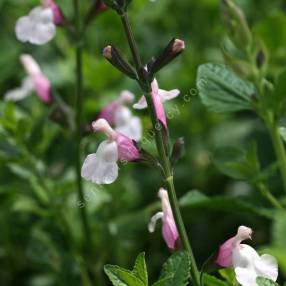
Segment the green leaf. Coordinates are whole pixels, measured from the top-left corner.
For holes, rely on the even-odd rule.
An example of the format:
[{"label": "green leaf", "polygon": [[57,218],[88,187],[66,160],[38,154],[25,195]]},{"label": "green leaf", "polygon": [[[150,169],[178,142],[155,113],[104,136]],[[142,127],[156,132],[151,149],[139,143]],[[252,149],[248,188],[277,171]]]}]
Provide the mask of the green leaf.
[{"label": "green leaf", "polygon": [[169,277],[165,277],[165,278],[159,280],[152,285],[153,286],[166,286],[170,285],[170,284],[172,281],[174,275],[170,275]]},{"label": "green leaf", "polygon": [[160,279],[161,280],[165,278],[170,277],[170,275],[173,275],[172,279],[169,280],[163,285],[168,286],[184,286],[188,284],[190,277],[190,259],[188,253],[185,251],[180,251],[182,252],[177,252],[170,257],[164,264],[161,272]]},{"label": "green leaf", "polygon": [[260,277],[259,276],[256,280],[256,281],[258,285],[259,286],[278,286],[280,285],[271,280],[266,278]]},{"label": "green leaf", "polygon": [[216,64],[208,63],[200,66],[198,70],[197,83],[197,88],[198,88],[200,97],[204,105],[206,105],[211,111],[218,112],[232,112],[242,110],[253,110],[252,96],[256,93],[254,85],[252,83],[245,81],[240,78],[225,65],[221,64]]},{"label": "green leaf", "polygon": [[225,282],[215,277],[208,274],[204,274],[203,278],[204,280],[204,285],[207,286],[227,286],[229,285]]},{"label": "green leaf", "polygon": [[220,276],[226,281],[227,281],[228,285],[235,286],[239,286],[239,284],[236,279],[235,272],[233,268],[222,268],[224,269],[220,269],[219,272]]},{"label": "green leaf", "polygon": [[269,218],[273,218],[275,212],[270,210],[255,206],[236,197],[232,197],[220,196],[209,197],[202,193],[196,190],[192,190],[185,194],[180,200],[180,206],[183,208],[188,210],[193,209],[207,209],[226,212],[248,213],[257,215]]},{"label": "green leaf", "polygon": [[143,252],[139,254],[136,259],[133,271],[132,271],[134,275],[140,279],[144,284],[144,285],[148,285],[148,274],[145,259],[145,253]]},{"label": "green leaf", "polygon": [[16,195],[18,196],[15,196],[14,200],[11,206],[11,210],[15,212],[28,213],[35,214],[43,216],[48,215],[48,213],[49,211],[40,207],[34,199],[27,196],[20,195]]},{"label": "green leaf", "polygon": [[218,149],[214,154],[213,159],[214,163],[219,170],[223,173],[235,179],[252,181],[256,179],[260,176],[260,170],[259,161],[257,155],[257,151],[256,144],[252,144],[245,150],[235,147],[226,147]]},{"label": "green leaf", "polygon": [[114,286],[145,286],[145,284],[130,271],[128,270],[115,265],[104,265],[104,270],[107,275]]}]

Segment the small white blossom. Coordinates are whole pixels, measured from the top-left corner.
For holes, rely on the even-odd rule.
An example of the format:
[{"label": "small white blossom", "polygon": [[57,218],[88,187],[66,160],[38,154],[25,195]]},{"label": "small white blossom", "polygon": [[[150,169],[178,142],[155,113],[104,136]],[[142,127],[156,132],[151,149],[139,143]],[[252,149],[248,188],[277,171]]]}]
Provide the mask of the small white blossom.
[{"label": "small white blossom", "polygon": [[56,32],[56,27],[54,23],[54,19],[53,12],[51,8],[46,8],[39,6],[32,9],[29,15],[19,18],[16,24],[15,30],[17,39],[23,42],[28,42],[32,44],[41,45],[45,44],[51,40],[55,36]]}]

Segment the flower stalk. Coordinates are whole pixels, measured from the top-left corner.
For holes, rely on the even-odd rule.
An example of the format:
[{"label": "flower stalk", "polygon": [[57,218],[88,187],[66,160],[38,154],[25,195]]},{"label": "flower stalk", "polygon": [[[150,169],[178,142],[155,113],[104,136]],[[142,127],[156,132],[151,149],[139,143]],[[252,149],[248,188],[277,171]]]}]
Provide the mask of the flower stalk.
[{"label": "flower stalk", "polygon": [[[259,113],[265,124],[267,128],[271,138],[275,154],[277,159],[284,190],[286,193],[286,151],[281,137],[279,133],[279,127],[276,116],[273,111],[269,109],[268,105],[267,105],[265,97],[266,97],[264,84],[263,86],[264,79],[260,72],[257,70],[255,82],[254,82],[260,96],[261,105],[260,108]],[[249,55],[249,59],[251,60],[251,56]],[[252,64],[255,66],[255,63]]]},{"label": "flower stalk", "polygon": [[284,188],[285,193],[286,191],[286,154],[284,145],[282,141],[282,139],[279,133],[279,127],[278,127],[276,122],[273,120],[271,116],[268,116],[265,120],[265,122],[268,128],[272,141],[272,142],[274,149],[278,162],[281,176]]},{"label": "flower stalk", "polygon": [[[76,140],[75,153],[76,159],[75,157],[76,176],[77,186],[78,198],[80,202],[84,202],[84,192],[81,175],[81,155],[80,148],[81,150],[82,130],[82,113],[83,91],[83,82],[82,59],[82,54],[83,50],[82,43],[83,38],[82,27],[82,22],[80,12],[80,0],[74,0],[73,3],[74,8],[75,24],[76,45],[75,48],[76,72],[76,78],[75,99],[76,121],[76,129],[75,134]],[[86,207],[84,206],[80,208],[80,213],[82,225],[85,241],[85,246],[86,250],[90,251],[91,243],[91,236],[90,227],[88,221]]]},{"label": "flower stalk", "polygon": [[145,96],[147,102],[152,124],[155,134],[155,140],[164,179],[164,182],[167,188],[171,206],[182,244],[184,248],[189,254],[191,262],[191,274],[194,286],[200,286],[200,276],[194,255],[190,244],[180,210],[178,201],[174,185],[173,178],[173,173],[171,167],[168,151],[166,147],[165,141],[166,135],[162,133],[165,132],[164,127],[158,119],[157,119],[155,107],[151,97],[151,85],[149,81],[148,82],[142,73],[143,67],[141,61],[140,55],[133,34],[129,21],[127,11],[121,15],[121,19],[133,58],[134,63],[137,71],[138,78],[138,82],[144,92]]}]

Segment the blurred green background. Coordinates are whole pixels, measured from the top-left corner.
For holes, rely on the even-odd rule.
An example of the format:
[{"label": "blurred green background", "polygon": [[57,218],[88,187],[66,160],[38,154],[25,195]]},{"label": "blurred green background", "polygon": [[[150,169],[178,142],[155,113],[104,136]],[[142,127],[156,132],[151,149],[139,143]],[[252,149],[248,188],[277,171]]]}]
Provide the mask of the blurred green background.
[{"label": "blurred green background", "polygon": [[[79,203],[76,196],[75,173],[73,165],[75,140],[69,130],[50,120],[51,109],[43,105],[35,95],[15,104],[5,102],[1,99],[6,91],[19,85],[25,73],[19,62],[19,54],[30,53],[36,58],[57,91],[68,104],[74,105],[74,56],[73,39],[68,37],[64,29],[58,28],[56,37],[51,43],[40,47],[20,43],[15,39],[14,28],[16,20],[30,11],[40,1],[28,0],[0,0],[0,117],[0,285],[29,285],[34,286],[57,285],[81,285],[80,269],[83,262],[77,251],[82,246],[83,240],[79,218]],[[252,244],[259,249],[267,249],[279,259],[281,279],[286,279],[286,215],[276,215],[253,187],[243,181],[236,181],[220,173],[213,162],[212,157],[214,150],[226,146],[240,146],[244,148],[252,140],[257,140],[260,161],[264,167],[274,161],[271,143],[263,125],[253,114],[244,112],[232,115],[216,114],[208,112],[199,100],[195,86],[197,65],[207,62],[224,62],[220,50],[222,42],[226,40],[226,30],[221,17],[220,2],[216,0],[182,0],[178,1],[166,0],[133,0],[130,10],[130,18],[143,58],[146,62],[155,55],[174,37],[185,39],[186,50],[181,57],[159,73],[158,78],[161,88],[166,89],[180,88],[181,96],[167,106],[171,139],[184,137],[186,145],[184,157],[178,162],[175,171],[175,183],[179,198],[194,189],[183,208],[184,218],[199,265],[225,240],[236,232],[237,226],[243,224],[252,227],[255,232]],[[145,250],[151,280],[155,280],[163,262],[169,255],[158,228],[155,234],[148,234],[147,223],[157,208],[157,192],[162,183],[158,172],[144,165],[129,164],[120,168],[120,176],[114,184],[101,187],[85,182],[85,202],[91,224],[94,244],[89,250],[92,268],[96,276],[95,285],[110,285],[103,273],[103,264],[111,263],[130,268],[138,252]],[[129,52],[118,17],[110,10],[97,17],[88,28],[84,46],[84,114],[86,122],[90,121],[103,106],[118,96],[121,90],[127,89],[135,93],[138,99],[141,94],[136,84],[119,73],[101,55],[102,48],[109,44],[115,45],[129,57]],[[270,56],[271,71],[274,75],[286,65],[286,2],[276,0],[241,0],[236,2],[244,9],[255,34],[264,41]],[[99,136],[91,134],[84,138],[82,156],[93,153],[101,140]],[[71,0],[58,0],[59,4],[67,17],[73,19]],[[281,197],[282,188],[279,176],[271,177],[272,192]],[[144,128],[146,136],[150,125],[147,112],[133,112],[143,116]],[[83,14],[88,8],[90,1],[82,0]],[[214,199],[206,201],[204,195]]]}]

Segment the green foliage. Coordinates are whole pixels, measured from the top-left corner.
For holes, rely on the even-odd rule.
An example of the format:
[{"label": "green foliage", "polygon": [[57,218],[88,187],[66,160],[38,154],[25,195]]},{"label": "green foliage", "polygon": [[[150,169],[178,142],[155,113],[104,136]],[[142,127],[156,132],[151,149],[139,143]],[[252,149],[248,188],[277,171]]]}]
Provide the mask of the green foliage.
[{"label": "green foliage", "polygon": [[257,281],[258,286],[278,286],[280,285],[276,283],[269,279],[261,277],[259,277],[258,276]]},{"label": "green foliage", "polygon": [[[151,286],[170,286],[175,285],[180,286],[184,286],[188,285],[190,277],[190,261],[189,256],[186,251],[182,251],[174,254],[164,263],[160,276],[159,280]],[[107,275],[114,286],[148,286],[148,276],[145,259],[145,255],[146,254],[142,253],[137,256],[134,267],[132,271],[113,265],[105,265],[104,270]]]},{"label": "green foliage", "polygon": [[145,259],[145,253],[140,253],[136,259],[133,271],[132,272],[138,277],[139,277],[144,284],[144,285],[148,285],[148,274]]},{"label": "green foliage", "polygon": [[216,151],[213,157],[214,162],[217,168],[223,173],[235,179],[254,181],[260,176],[260,169],[259,162],[257,156],[257,149],[255,144],[251,144],[246,150],[235,147],[227,147],[216,150]]},{"label": "green foliage", "polygon": [[[159,280],[167,279],[167,280],[164,285],[167,286],[177,285],[180,286],[184,286],[188,285],[188,282],[190,278],[190,267],[191,269],[190,259],[188,254],[186,251],[182,251],[174,254],[164,263]],[[170,280],[169,278],[171,274],[172,278]]]},{"label": "green foliage", "polygon": [[256,92],[254,86],[249,82],[245,81],[240,78],[226,66],[221,64],[214,64],[208,63],[200,66],[198,70],[197,79],[197,88],[198,88],[200,97],[204,105],[206,105],[211,111],[220,112],[232,112],[242,110],[251,110],[254,106],[253,102],[253,98]]},{"label": "green foliage", "polygon": [[180,204],[183,209],[190,210],[198,209],[211,210],[226,212],[233,212],[254,214],[260,216],[268,218],[273,218],[274,212],[254,205],[250,203],[239,198],[235,197],[216,196],[210,197],[196,190],[194,190],[186,193],[180,200]]},{"label": "green foliage", "polygon": [[[89,285],[88,274],[92,272],[93,284],[100,286],[111,285],[101,268],[106,264],[132,265],[134,256],[144,249],[148,255],[148,276],[143,253],[139,255],[132,271],[114,266],[106,267],[109,276],[119,285],[147,285],[147,281],[158,281],[152,285],[161,286],[188,285],[189,259],[183,254],[174,254],[173,263],[168,262],[170,273],[157,280],[167,253],[160,231],[150,235],[146,229],[150,218],[161,206],[156,193],[162,185],[159,172],[138,163],[120,167],[120,176],[115,184],[99,187],[84,181],[84,202],[77,199],[74,160],[75,135],[66,121],[54,121],[58,105],[45,106],[34,94],[16,103],[3,101],[4,93],[20,85],[26,74],[19,61],[21,53],[30,53],[35,57],[52,84],[53,90],[74,113],[74,62],[74,41],[71,32],[63,27],[57,27],[57,35],[51,43],[41,47],[21,43],[16,40],[14,29],[17,19],[39,4],[39,0],[0,0],[1,45],[0,66],[0,266],[0,285],[62,286]],[[275,161],[266,131],[258,120],[247,112],[232,113],[236,111],[253,110],[258,102],[253,85],[234,74],[229,67],[222,64],[202,64],[206,62],[222,63],[223,59],[220,48],[227,27],[223,27],[219,13],[220,0],[191,1],[187,0],[173,1],[168,0],[148,1],[138,0],[131,3],[129,16],[144,64],[161,51],[172,37],[179,37],[186,41],[186,51],[169,66],[158,73],[157,78],[162,89],[180,88],[181,94],[175,101],[166,104],[168,110],[179,110],[168,121],[172,143],[184,135],[185,150],[174,170],[175,183],[186,224],[199,265],[227,237],[241,224],[252,226],[257,234],[253,243],[256,248],[262,245],[264,250],[277,258],[280,269],[280,281],[286,277],[285,242],[285,216],[271,208],[266,208],[262,199],[254,191],[243,194],[243,185],[230,179],[264,180],[285,207],[286,203],[280,182],[274,174],[277,164],[270,170],[267,166]],[[84,100],[83,105],[83,124],[89,123],[101,108],[117,97],[123,89],[132,90],[138,100],[142,94],[135,83],[125,78],[102,57],[101,51],[107,44],[116,45],[130,63],[130,55],[119,17],[111,10],[101,14],[88,25],[83,43]],[[262,72],[267,78],[266,86],[269,108],[279,111],[280,126],[284,126],[285,90],[285,15],[281,9],[282,1],[240,1],[236,1],[245,12],[254,36],[254,49],[265,45],[268,58]],[[237,286],[232,269],[225,269],[204,278],[207,284]],[[79,212],[82,207],[86,207],[91,227],[93,246],[85,250]],[[82,161],[87,154],[95,152],[101,139],[96,135],[83,132]],[[229,54],[241,65],[251,81],[255,72],[243,53],[232,47]],[[150,122],[145,111],[132,111],[143,119],[147,149],[153,150],[153,138],[149,134]],[[74,13],[70,0],[58,1],[71,27]],[[228,114],[209,113],[200,103],[195,86],[196,70],[200,65],[197,86],[204,103],[210,110]],[[260,164],[255,153],[239,144],[249,140],[256,141]],[[82,19],[94,1],[80,0]],[[212,150],[229,145],[225,153],[220,149],[212,156]],[[88,259],[82,256],[82,248],[88,253]],[[257,50],[251,55],[254,63]],[[185,191],[196,188],[204,191]],[[285,132],[282,128],[280,134],[285,137]]]},{"label": "green foliage", "polygon": [[106,265],[104,268],[105,272],[114,286],[142,286],[147,285],[149,284],[145,284],[134,274],[132,272],[118,266],[110,265]]},{"label": "green foliage", "polygon": [[213,276],[206,274],[205,274],[203,278],[204,284],[204,285],[209,286],[227,286],[229,285],[225,282]]},{"label": "green foliage", "polygon": [[133,271],[130,271],[121,267],[113,265],[105,265],[104,269],[111,282],[112,282],[114,286],[148,286],[148,276],[145,259],[145,254],[141,252],[136,259]]},{"label": "green foliage", "polygon": [[239,284],[236,279],[234,269],[232,268],[223,268],[225,269],[220,269],[219,272],[220,276],[226,281],[228,285],[233,286],[239,286]]}]

